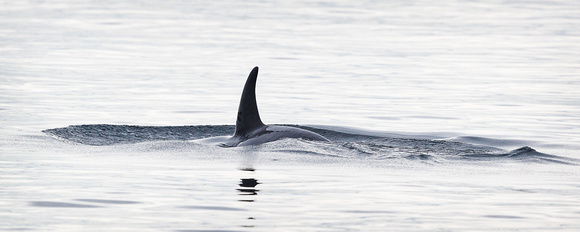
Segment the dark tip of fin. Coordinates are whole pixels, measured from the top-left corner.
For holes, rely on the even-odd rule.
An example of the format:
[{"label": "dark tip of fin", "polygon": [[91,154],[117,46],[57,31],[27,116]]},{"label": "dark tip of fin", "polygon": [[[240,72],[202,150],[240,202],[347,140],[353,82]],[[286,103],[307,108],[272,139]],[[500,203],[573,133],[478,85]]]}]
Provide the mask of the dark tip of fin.
[{"label": "dark tip of fin", "polygon": [[240,101],[237,117],[235,135],[238,136],[243,136],[249,132],[262,126],[264,126],[260,118],[257,106],[255,90],[257,79],[258,72],[259,68],[257,66],[252,69],[249,75],[245,84]]}]

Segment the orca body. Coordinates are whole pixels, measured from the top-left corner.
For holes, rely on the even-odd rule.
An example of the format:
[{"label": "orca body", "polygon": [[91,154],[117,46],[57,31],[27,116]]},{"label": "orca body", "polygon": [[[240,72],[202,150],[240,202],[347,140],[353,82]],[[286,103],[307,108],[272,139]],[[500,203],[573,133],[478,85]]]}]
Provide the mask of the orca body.
[{"label": "orca body", "polygon": [[250,73],[244,87],[240,101],[237,117],[234,136],[230,137],[226,136],[214,137],[198,140],[196,142],[215,144],[226,147],[231,147],[253,145],[257,145],[278,140],[285,138],[296,138],[315,141],[329,141],[328,139],[316,133],[303,129],[285,126],[266,125],[261,122],[257,106],[255,90],[258,72],[258,67],[254,67]]}]

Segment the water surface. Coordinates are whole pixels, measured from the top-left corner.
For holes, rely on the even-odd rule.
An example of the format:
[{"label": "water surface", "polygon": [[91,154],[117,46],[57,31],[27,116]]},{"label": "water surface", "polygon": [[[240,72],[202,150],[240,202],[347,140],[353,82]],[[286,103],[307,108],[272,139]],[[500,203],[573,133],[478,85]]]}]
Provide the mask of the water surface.
[{"label": "water surface", "polygon": [[[580,229],[580,192],[578,164],[580,145],[580,32],[580,4],[575,1],[505,1],[361,1],[223,2],[133,1],[13,1],[0,3],[0,218],[0,230],[65,231],[386,231],[464,231],[475,230],[576,231]],[[257,91],[259,109],[264,123],[293,125],[308,128],[329,137],[331,144],[287,139],[255,147],[225,149],[193,143],[192,138],[232,134],[240,94],[248,72],[255,66],[260,66]]]}]

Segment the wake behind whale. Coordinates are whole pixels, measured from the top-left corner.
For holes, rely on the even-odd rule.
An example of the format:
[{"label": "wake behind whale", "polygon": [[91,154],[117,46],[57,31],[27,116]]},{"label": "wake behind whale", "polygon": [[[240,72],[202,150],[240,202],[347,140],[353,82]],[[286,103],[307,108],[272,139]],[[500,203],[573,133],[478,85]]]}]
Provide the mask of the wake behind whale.
[{"label": "wake behind whale", "polygon": [[[329,156],[348,159],[353,158],[359,158],[373,160],[391,160],[395,159],[412,160],[423,162],[444,163],[451,161],[462,161],[473,162],[482,161],[503,162],[507,161],[533,163],[580,164],[578,160],[543,153],[525,145],[513,150],[507,150],[493,146],[493,144],[483,145],[461,142],[454,139],[430,138],[426,136],[416,135],[412,136],[387,133],[381,134],[354,129],[347,131],[319,126],[279,125],[295,127],[314,132],[328,139],[332,142],[312,142],[305,140],[288,138],[261,145],[259,150],[263,152],[285,152],[295,154],[308,154]],[[212,137],[225,137],[235,129],[234,125],[165,126],[145,126],[123,125],[91,124],[93,125],[74,125],[62,128],[44,130],[45,133],[57,139],[78,144],[94,146],[136,146],[141,150],[151,147],[173,150],[180,147],[184,149],[202,149],[198,146],[191,146],[191,141]],[[202,146],[213,147],[213,145],[199,145]]]},{"label": "wake behind whale", "polygon": [[[316,154],[321,154],[344,157],[353,154],[361,156],[381,159],[402,158],[408,159],[427,160],[453,159],[470,160],[507,159],[540,162],[566,163],[570,164],[578,162],[567,158],[545,154],[526,146],[510,151],[487,145],[476,145],[465,141],[473,141],[475,137],[467,137],[446,140],[427,136],[404,136],[387,133],[367,133],[350,127],[351,132],[344,132],[332,127],[320,128],[295,125],[265,125],[261,120],[257,106],[255,89],[259,67],[255,67],[250,73],[243,90],[238,110],[235,126],[223,125],[155,127],[150,126],[108,125],[75,125],[63,128],[49,129],[42,131],[56,138],[81,144],[100,146],[146,142],[175,140],[228,147],[232,147],[264,144],[287,139],[293,139],[323,142],[322,149],[317,149]],[[295,149],[277,148],[281,151],[296,151]],[[306,147],[303,152],[307,152],[311,148]],[[233,131],[233,136],[227,136]],[[482,140],[494,141],[486,138]]]}]

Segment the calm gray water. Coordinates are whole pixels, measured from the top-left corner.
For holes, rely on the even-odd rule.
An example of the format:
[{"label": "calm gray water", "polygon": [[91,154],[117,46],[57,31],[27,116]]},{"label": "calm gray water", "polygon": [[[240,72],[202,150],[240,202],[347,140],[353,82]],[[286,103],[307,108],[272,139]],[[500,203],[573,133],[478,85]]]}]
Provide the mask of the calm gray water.
[{"label": "calm gray water", "polygon": [[[453,231],[580,231],[580,1],[525,1],[295,1],[284,3],[249,1],[194,2],[187,1],[0,1],[0,231]],[[192,143],[191,138],[231,134],[244,81],[253,66],[260,66],[257,93],[262,120],[266,123],[307,126],[333,140],[330,144],[286,139],[259,146],[228,149]]]}]

